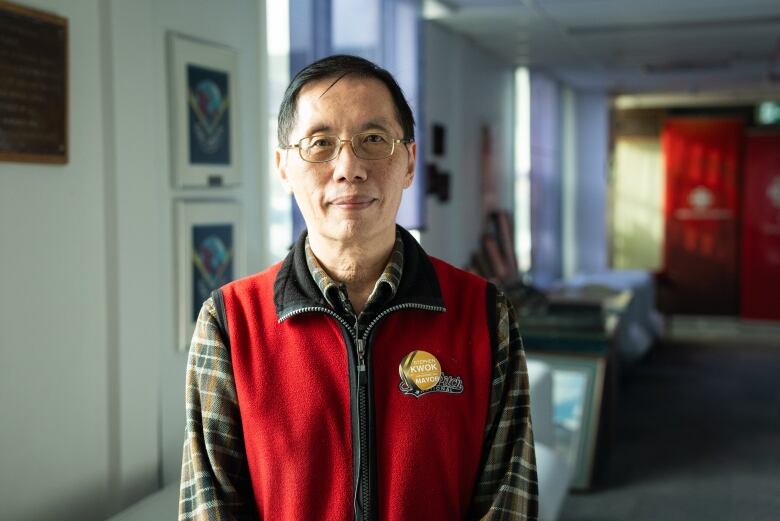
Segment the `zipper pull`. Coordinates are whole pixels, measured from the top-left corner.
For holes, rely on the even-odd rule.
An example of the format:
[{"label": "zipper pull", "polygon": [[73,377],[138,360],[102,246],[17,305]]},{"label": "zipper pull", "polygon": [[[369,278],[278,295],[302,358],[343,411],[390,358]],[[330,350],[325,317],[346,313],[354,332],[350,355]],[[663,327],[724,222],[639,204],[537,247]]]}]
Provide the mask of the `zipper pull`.
[{"label": "zipper pull", "polygon": [[358,367],[358,371],[363,372],[366,370],[365,363],[365,340],[361,338],[357,338],[357,343]]}]

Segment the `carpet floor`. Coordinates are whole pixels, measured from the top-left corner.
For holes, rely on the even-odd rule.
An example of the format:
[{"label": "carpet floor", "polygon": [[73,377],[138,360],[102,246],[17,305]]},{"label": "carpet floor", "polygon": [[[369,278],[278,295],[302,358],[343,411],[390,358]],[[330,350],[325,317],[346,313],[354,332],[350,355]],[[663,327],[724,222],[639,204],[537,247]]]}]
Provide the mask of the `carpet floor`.
[{"label": "carpet floor", "polygon": [[616,521],[780,520],[780,341],[765,344],[729,342],[680,342],[660,344],[641,362],[624,374],[618,393],[615,423],[615,438],[600,485],[593,492],[569,494],[561,511],[560,521]]}]

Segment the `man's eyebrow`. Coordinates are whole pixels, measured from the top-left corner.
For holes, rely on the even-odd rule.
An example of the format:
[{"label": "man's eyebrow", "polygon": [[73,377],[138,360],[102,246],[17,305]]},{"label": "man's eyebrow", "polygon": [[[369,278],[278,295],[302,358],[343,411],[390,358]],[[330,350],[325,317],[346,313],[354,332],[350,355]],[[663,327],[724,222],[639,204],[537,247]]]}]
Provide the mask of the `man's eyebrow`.
[{"label": "man's eyebrow", "polygon": [[[392,131],[393,124],[387,119],[380,117],[380,118],[367,121],[360,126],[358,132],[363,132],[374,129],[378,129],[387,132]],[[316,124],[306,129],[305,136],[310,136],[322,133],[329,134],[334,134],[335,130],[329,125],[325,123],[320,124]]]},{"label": "man's eyebrow", "polygon": [[326,124],[316,124],[305,131],[305,136],[310,136],[321,133],[330,133],[333,131],[332,127]]},{"label": "man's eyebrow", "polygon": [[362,132],[364,131],[377,128],[385,131],[389,131],[392,129],[392,125],[389,121],[384,118],[378,118],[366,122],[360,127]]}]

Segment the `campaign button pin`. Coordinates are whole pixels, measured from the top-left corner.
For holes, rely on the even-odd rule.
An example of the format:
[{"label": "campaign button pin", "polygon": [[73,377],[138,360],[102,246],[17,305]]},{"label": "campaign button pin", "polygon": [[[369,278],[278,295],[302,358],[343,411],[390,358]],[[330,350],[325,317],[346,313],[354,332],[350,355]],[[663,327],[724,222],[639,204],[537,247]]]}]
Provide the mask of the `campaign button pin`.
[{"label": "campaign button pin", "polygon": [[442,373],[441,366],[437,358],[430,353],[422,350],[415,350],[406,355],[402,360],[399,366],[399,373],[401,378],[402,386],[410,390],[412,394],[419,395],[434,388],[439,383]]}]

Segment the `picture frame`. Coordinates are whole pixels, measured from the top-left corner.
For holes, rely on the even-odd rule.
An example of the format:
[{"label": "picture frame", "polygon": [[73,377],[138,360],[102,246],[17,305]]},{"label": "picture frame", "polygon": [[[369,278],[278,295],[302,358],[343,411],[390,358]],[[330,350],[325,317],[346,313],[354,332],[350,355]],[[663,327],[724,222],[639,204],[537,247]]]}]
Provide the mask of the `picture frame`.
[{"label": "picture frame", "polygon": [[169,59],[169,84],[171,147],[173,184],[178,188],[240,185],[239,134],[239,120],[240,109],[237,91],[237,54],[235,50],[224,46],[204,42],[174,33],[168,33]]},{"label": "picture frame", "polygon": [[555,436],[555,448],[568,462],[572,471],[571,490],[586,490],[590,488],[595,464],[597,442],[601,420],[602,399],[604,391],[606,360],[599,356],[580,356],[560,354],[544,354],[534,353],[526,355],[529,360],[537,360],[545,363],[551,368],[553,383],[552,395],[553,405],[553,424]]},{"label": "picture frame", "polygon": [[177,312],[178,324],[177,345],[179,351],[186,351],[189,347],[199,312],[203,302],[209,298],[211,291],[245,274],[246,269],[245,240],[243,229],[242,209],[239,203],[231,201],[176,201],[175,208],[177,295]]}]

